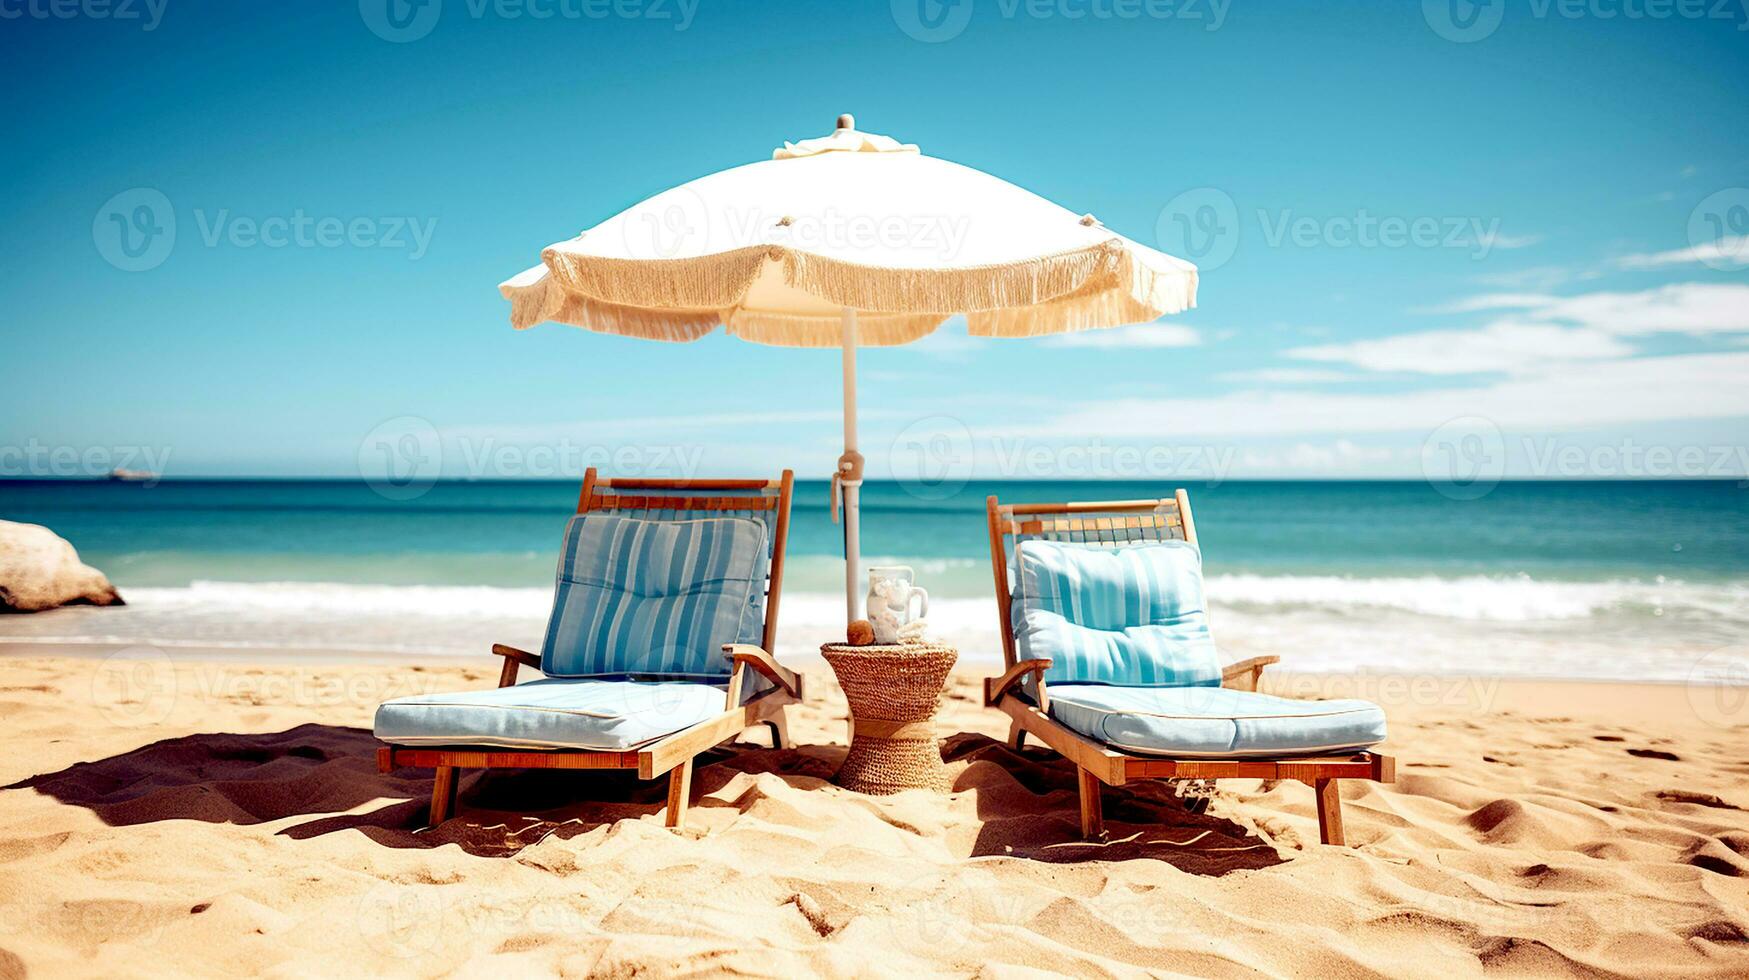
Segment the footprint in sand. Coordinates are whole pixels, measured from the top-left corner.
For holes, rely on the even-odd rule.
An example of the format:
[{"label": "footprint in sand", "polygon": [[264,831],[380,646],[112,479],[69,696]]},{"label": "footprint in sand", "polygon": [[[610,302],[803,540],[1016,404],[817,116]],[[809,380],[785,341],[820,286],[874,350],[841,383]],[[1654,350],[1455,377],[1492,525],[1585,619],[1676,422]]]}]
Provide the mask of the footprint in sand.
[{"label": "footprint in sand", "polygon": [[1662,800],[1679,803],[1693,804],[1715,808],[1734,810],[1739,810],[1743,808],[1727,802],[1715,795],[1676,789],[1669,789],[1656,792],[1655,796]]},{"label": "footprint in sand", "polygon": [[1730,877],[1743,877],[1749,874],[1749,861],[1719,839],[1706,838],[1689,847],[1680,859],[1685,863],[1701,869]]},{"label": "footprint in sand", "polygon": [[1626,750],[1628,754],[1642,758],[1657,759],[1667,761],[1681,761],[1679,756],[1673,753],[1661,750],[1641,748],[1630,748]]}]

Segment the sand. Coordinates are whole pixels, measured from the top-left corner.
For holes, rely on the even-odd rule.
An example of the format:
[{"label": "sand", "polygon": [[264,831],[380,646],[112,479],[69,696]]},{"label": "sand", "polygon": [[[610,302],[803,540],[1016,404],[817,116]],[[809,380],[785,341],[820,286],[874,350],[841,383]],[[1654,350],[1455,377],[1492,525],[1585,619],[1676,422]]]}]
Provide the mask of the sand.
[{"label": "sand", "polygon": [[1310,789],[1294,783],[1223,782],[1208,814],[1189,815],[1161,785],[1107,790],[1108,845],[1079,843],[1071,771],[1046,752],[1015,753],[999,743],[1003,719],[979,707],[973,677],[952,679],[940,720],[954,793],[863,797],[828,782],[843,753],[847,711],[828,673],[809,667],[812,701],[791,716],[799,751],[739,746],[706,757],[685,835],[661,827],[662,787],[607,773],[471,774],[462,783],[460,816],[423,833],[428,773],[377,774],[369,719],[383,696],[494,683],[492,657],[466,667],[390,663],[310,664],[45,657],[38,650],[0,660],[0,978],[154,974],[314,976],[699,973],[912,975],[1165,974],[1346,976],[1511,974],[1724,975],[1749,973],[1749,796],[1749,706],[1738,692],[1668,686],[1503,682],[1461,678],[1281,677],[1278,690],[1368,695],[1387,706],[1400,777],[1396,785],[1346,784],[1347,849],[1318,845]]}]

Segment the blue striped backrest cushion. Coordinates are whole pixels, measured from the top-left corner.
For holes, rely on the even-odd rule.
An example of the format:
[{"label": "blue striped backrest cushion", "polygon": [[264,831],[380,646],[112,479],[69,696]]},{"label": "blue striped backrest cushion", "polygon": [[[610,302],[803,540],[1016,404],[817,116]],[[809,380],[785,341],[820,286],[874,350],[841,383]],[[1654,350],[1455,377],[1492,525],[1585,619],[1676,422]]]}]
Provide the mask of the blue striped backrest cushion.
[{"label": "blue striped backrest cushion", "polygon": [[1024,659],[1050,658],[1054,664],[1044,677],[1049,682],[1104,683],[1129,686],[1218,686],[1221,682],[1219,659],[1208,625],[1198,548],[1184,541],[1171,541],[1112,547],[1027,539],[1017,545],[1018,576],[1011,608],[1018,656]]},{"label": "blue striped backrest cushion", "polygon": [[[776,539],[775,524],[777,513],[776,509],[755,509],[726,511],[710,510],[655,509],[644,511],[640,518],[646,520],[677,521],[710,520],[733,516],[760,523],[764,528],[765,544],[757,570],[754,576],[756,582],[763,583],[769,575],[770,563]],[[748,599],[752,612],[752,631],[738,641],[757,645],[762,644],[765,595],[765,590],[762,586],[750,590]]]},{"label": "blue striped backrest cushion", "polygon": [[767,533],[763,522],[740,517],[658,522],[594,512],[574,517],[567,528],[558,571],[554,604],[542,650],[542,673],[563,677],[640,674],[680,677],[717,677],[729,674],[730,665],[720,648],[729,642],[762,642]]}]

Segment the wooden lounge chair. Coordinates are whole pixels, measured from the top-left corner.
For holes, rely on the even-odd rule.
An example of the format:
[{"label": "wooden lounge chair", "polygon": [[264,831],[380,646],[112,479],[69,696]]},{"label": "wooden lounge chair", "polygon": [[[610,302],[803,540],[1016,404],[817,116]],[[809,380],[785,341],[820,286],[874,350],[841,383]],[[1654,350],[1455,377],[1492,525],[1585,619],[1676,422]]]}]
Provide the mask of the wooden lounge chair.
[{"label": "wooden lounge chair", "polygon": [[[709,518],[750,517],[764,525],[767,560],[750,581],[763,595],[763,621],[743,624],[761,631],[761,643],[721,642],[721,676],[671,681],[649,662],[632,664],[625,679],[592,684],[588,675],[569,682],[550,678],[517,686],[519,667],[543,668],[542,656],[498,643],[491,651],[503,660],[496,694],[487,691],[486,704],[467,704],[466,694],[399,699],[378,709],[377,735],[392,743],[378,749],[378,768],[431,767],[435,772],[429,823],[435,826],[454,812],[459,768],[632,769],[644,780],[669,775],[665,825],[678,830],[685,823],[695,756],[761,723],[769,728],[774,747],[784,747],[788,739],[783,707],[802,700],[802,679],[773,659],[794,475],[786,470],[778,480],[715,480],[599,479],[591,467],[584,477],[577,512],[685,524],[723,523]],[[639,732],[669,727],[691,710],[686,726],[644,741],[620,731],[611,736],[633,743],[605,750],[526,744],[527,733],[574,719],[598,724],[606,713],[601,708],[602,692]],[[494,737],[486,744],[426,744],[443,733],[415,738],[385,735],[385,726],[405,734],[408,726],[392,717],[386,724],[384,710],[454,712],[472,708],[460,716],[464,725],[482,713],[510,719],[508,730],[525,738]],[[501,705],[488,700],[543,686],[544,702]],[[564,562],[553,617],[558,622],[565,597]],[[643,699],[644,718],[627,708],[626,691]],[[552,652],[556,627],[550,624],[546,652]],[[567,548],[576,548],[567,529]]]},{"label": "wooden lounge chair", "polygon": [[[1137,779],[1212,780],[1223,778],[1292,779],[1314,788],[1321,840],[1327,844],[1345,844],[1338,781],[1345,778],[1394,782],[1394,759],[1365,749],[1296,754],[1198,753],[1190,757],[1122,749],[1077,731],[1058,720],[1045,679],[1053,663],[1045,658],[1018,660],[1008,545],[1030,540],[1052,541],[1097,549],[1159,541],[1182,541],[1196,546],[1197,538],[1186,491],[1178,490],[1173,497],[1145,500],[1074,503],[1000,504],[994,495],[987,499],[988,528],[1006,668],[1002,676],[985,680],[985,702],[1011,717],[1010,744],[1020,750],[1028,732],[1077,765],[1081,831],[1087,839],[1104,839],[1099,783],[1118,785]],[[1203,701],[1259,698],[1280,701],[1260,694],[1228,695],[1219,691],[1257,692],[1263,669],[1280,658],[1264,655],[1220,668],[1220,688],[1168,689]],[[1155,713],[1148,723],[1171,728],[1177,715]],[[1309,705],[1359,704],[1378,712],[1364,702],[1291,702]],[[1196,579],[1200,584],[1200,556],[1196,557]],[[1381,711],[1376,720],[1382,738]]]}]

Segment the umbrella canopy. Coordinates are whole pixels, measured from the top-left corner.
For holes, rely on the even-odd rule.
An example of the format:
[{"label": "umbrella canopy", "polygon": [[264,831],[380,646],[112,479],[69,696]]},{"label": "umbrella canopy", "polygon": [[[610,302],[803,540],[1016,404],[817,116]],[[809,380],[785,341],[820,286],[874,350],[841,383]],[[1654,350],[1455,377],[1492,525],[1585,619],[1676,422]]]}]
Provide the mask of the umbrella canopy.
[{"label": "umbrella canopy", "polygon": [[768,160],[720,171],[663,192],[543,251],[540,263],[500,285],[518,330],[549,320],[610,334],[668,341],[693,341],[718,328],[755,343],[803,347],[843,348],[847,445],[833,484],[845,497],[848,614],[859,617],[856,497],[863,469],[855,434],[855,347],[900,345],[926,336],[952,315],[963,315],[973,336],[1026,337],[1145,322],[1195,306],[1196,267],[1111,231],[1092,216],[1073,212],[982,171],[923,154],[913,145],[856,130],[851,116],[843,116],[831,136],[785,144]]}]

